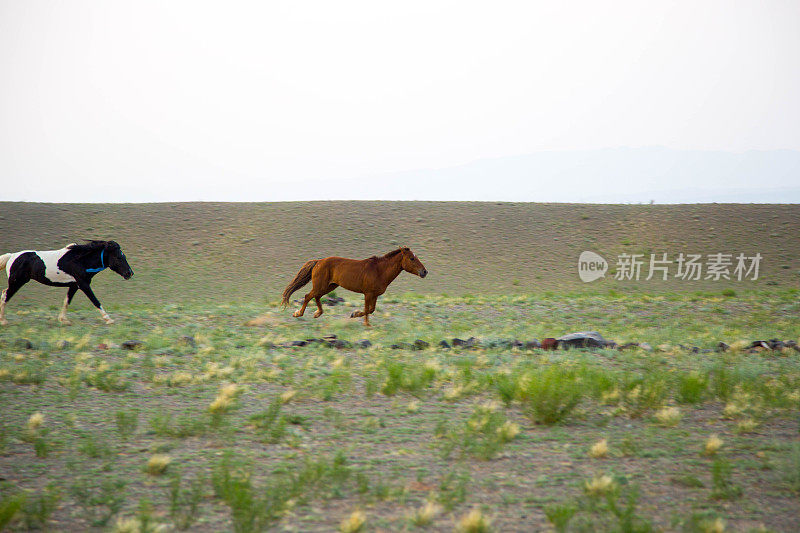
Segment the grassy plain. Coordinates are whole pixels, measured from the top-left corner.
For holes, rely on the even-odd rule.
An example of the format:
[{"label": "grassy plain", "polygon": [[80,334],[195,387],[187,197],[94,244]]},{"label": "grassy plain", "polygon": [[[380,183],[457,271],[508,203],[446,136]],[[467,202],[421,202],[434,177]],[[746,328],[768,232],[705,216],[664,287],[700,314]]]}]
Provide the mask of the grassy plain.
[{"label": "grassy plain", "polygon": [[[9,324],[0,333],[0,528],[117,531],[317,531],[488,530],[646,531],[795,530],[800,510],[800,358],[794,349],[750,353],[744,348],[752,339],[799,339],[800,205],[627,206],[448,202],[332,202],[261,204],[56,205],[0,202],[0,251],[57,248],[82,238],[112,238],[120,241],[137,275],[127,283],[111,272],[100,273],[92,287],[117,323],[106,327],[82,295],[75,297],[68,328],[55,322],[63,291],[30,283],[8,305]],[[364,257],[385,252],[401,244],[412,246],[431,273],[425,280],[402,274],[379,301],[371,330],[346,317],[363,302],[360,296],[338,291],[346,301],[318,318],[294,319],[276,306],[280,292],[305,260],[328,255]],[[579,282],[575,266],[582,250],[598,251],[612,262],[618,253],[761,253],[764,258],[758,282],[616,281]],[[543,352],[516,348],[508,343],[595,329],[616,342],[648,342],[652,349]],[[337,349],[321,341],[294,348],[284,344],[328,335],[353,343]],[[443,349],[440,340],[479,338],[478,347]],[[713,351],[720,340],[733,346],[727,353]]]},{"label": "grassy plain", "polygon": [[[526,531],[556,529],[568,531],[710,531],[794,531],[800,511],[800,354],[792,349],[749,353],[743,346],[756,338],[798,339],[798,291],[777,288],[769,292],[609,293],[595,295],[559,292],[512,296],[389,294],[380,300],[371,330],[346,317],[362,300],[344,291],[345,306],[328,307],[320,319],[295,319],[272,303],[189,303],[108,305],[118,324],[104,326],[93,310],[80,305],[71,315],[74,326],[56,326],[56,305],[22,304],[9,310],[10,323],[0,334],[0,524],[11,514],[11,529],[154,531],[173,528],[195,531],[413,531]],[[619,342],[648,342],[654,350],[526,351],[503,343],[594,329]],[[372,346],[334,348],[318,342],[302,347],[283,347],[284,343],[330,335],[351,342],[370,340]],[[474,336],[481,340],[475,349],[443,349],[437,342]],[[419,350],[390,346],[419,339],[430,345]],[[733,346],[727,353],[712,351],[720,340]]]}]

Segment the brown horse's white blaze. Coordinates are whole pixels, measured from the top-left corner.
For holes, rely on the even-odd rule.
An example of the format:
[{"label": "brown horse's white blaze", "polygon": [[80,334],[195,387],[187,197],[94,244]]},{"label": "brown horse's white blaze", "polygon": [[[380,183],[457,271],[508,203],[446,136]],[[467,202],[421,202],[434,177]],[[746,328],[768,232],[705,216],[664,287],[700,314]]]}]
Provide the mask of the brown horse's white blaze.
[{"label": "brown horse's white blaze", "polygon": [[313,285],[311,291],[305,295],[301,308],[292,314],[296,317],[302,317],[311,298],[315,300],[318,308],[314,315],[315,319],[324,314],[320,298],[338,287],[364,294],[365,298],[364,311],[355,311],[350,317],[364,317],[364,325],[369,326],[369,315],[374,313],[378,296],[383,294],[388,286],[403,270],[423,278],[429,273],[410,248],[403,247],[379,257],[375,256],[362,260],[357,260],[338,257],[329,257],[324,259],[308,261],[289,284],[283,292],[282,303],[284,307],[289,304],[289,298],[294,292],[311,281]]}]

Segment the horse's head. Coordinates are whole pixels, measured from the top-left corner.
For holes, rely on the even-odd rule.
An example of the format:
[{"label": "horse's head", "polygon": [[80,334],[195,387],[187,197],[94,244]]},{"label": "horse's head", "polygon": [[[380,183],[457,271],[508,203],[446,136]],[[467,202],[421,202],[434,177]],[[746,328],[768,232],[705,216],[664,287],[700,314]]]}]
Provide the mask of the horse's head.
[{"label": "horse's head", "polygon": [[122,251],[119,244],[114,241],[108,241],[106,244],[104,249],[106,266],[127,280],[133,276],[133,272],[128,263],[125,255]]},{"label": "horse's head", "polygon": [[402,258],[401,266],[403,270],[416,275],[422,278],[426,277],[428,273],[427,269],[423,265],[415,254],[407,247],[401,248]]}]

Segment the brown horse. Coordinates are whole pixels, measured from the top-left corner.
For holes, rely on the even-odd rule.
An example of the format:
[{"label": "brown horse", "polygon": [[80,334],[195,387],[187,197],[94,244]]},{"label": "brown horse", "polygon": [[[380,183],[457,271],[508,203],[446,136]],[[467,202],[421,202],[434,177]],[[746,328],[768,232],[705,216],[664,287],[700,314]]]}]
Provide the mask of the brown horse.
[{"label": "brown horse", "polygon": [[364,317],[364,325],[370,326],[368,316],[375,311],[377,298],[384,293],[389,284],[404,270],[423,278],[429,273],[424,266],[409,248],[403,247],[379,257],[375,256],[362,260],[358,260],[336,257],[307,261],[284,291],[282,297],[282,306],[287,307],[291,294],[313,280],[313,288],[305,297],[301,308],[292,314],[295,318],[302,316],[312,297],[316,302],[318,309],[313,316],[317,318],[323,314],[320,298],[340,286],[348,290],[365,294],[365,310],[352,313],[351,317]]}]

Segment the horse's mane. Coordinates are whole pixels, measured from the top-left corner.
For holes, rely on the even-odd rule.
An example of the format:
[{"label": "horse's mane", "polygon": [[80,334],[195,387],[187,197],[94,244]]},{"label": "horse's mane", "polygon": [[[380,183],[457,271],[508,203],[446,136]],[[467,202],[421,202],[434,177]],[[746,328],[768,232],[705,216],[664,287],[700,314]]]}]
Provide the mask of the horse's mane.
[{"label": "horse's mane", "polygon": [[78,244],[74,243],[67,246],[68,249],[81,253],[86,253],[91,252],[105,248],[111,241],[97,240],[88,240],[88,238],[84,244]]},{"label": "horse's mane", "polygon": [[401,253],[403,248],[399,248],[397,249],[389,252],[381,256],[372,256],[368,258],[368,260],[374,262],[383,259],[387,259],[392,258]]},{"label": "horse's mane", "polygon": [[389,258],[393,257],[398,254],[402,252],[402,248],[398,248],[398,249],[391,251],[387,253],[382,257],[384,258]]}]

